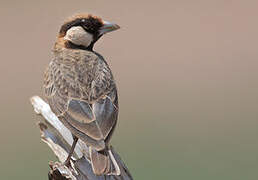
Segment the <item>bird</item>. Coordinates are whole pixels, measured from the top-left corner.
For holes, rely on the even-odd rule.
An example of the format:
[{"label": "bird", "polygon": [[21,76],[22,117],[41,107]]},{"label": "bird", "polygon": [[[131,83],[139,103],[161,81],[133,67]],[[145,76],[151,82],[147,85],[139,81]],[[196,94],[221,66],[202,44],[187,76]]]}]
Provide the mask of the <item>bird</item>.
[{"label": "bird", "polygon": [[120,28],[117,24],[102,20],[100,17],[89,14],[77,14],[67,19],[61,27],[54,45],[53,52],[53,57],[48,66],[44,74],[43,89],[44,96],[53,112],[59,119],[71,132],[73,136],[73,142],[67,158],[64,164],[71,167],[70,161],[78,139],[82,140],[89,148],[89,155],[93,172],[97,175],[120,175],[120,170],[118,164],[111,151],[109,143],[117,123],[119,107],[118,100],[117,87],[111,69],[102,55],[94,51],[94,44],[105,34],[116,30]]}]

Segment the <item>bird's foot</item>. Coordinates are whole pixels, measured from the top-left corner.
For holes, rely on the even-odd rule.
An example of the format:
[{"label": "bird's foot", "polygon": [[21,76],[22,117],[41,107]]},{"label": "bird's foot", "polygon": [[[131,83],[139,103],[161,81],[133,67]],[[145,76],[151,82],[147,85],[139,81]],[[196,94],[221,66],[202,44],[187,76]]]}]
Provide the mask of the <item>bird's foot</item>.
[{"label": "bird's foot", "polygon": [[66,159],[66,161],[62,164],[65,166],[69,168],[73,167],[71,166],[71,162],[70,159]]}]

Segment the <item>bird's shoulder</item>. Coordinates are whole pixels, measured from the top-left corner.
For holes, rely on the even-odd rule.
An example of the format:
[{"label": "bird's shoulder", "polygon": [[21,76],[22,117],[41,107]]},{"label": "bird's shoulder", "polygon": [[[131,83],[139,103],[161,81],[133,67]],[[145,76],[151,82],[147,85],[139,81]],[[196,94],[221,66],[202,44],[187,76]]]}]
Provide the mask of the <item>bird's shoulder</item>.
[{"label": "bird's shoulder", "polygon": [[111,91],[115,86],[115,84],[112,73],[108,65],[104,59],[100,54],[91,51],[79,50],[66,49],[59,52],[54,53],[54,57],[50,63],[46,71],[44,80],[44,84],[45,94],[48,96],[52,96],[57,92],[63,96],[68,97],[85,100],[88,102],[93,101],[97,99]]}]

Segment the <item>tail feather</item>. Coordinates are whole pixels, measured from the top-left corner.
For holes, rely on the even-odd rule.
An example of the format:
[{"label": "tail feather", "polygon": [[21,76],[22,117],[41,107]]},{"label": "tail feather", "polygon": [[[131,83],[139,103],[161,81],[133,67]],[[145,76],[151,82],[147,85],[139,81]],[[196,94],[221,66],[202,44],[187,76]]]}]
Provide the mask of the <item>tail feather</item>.
[{"label": "tail feather", "polygon": [[103,151],[98,151],[91,147],[90,148],[90,153],[91,163],[93,171],[96,175],[120,175],[120,169],[117,162],[112,153],[111,150],[107,149],[101,150]]}]

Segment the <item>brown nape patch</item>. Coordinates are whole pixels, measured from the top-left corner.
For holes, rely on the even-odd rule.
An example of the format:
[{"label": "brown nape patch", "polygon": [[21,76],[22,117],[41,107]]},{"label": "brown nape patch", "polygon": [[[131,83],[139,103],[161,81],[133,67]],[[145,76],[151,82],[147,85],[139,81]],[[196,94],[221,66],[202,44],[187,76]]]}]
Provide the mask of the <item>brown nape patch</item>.
[{"label": "brown nape patch", "polygon": [[81,26],[87,31],[93,34],[97,33],[97,32],[99,29],[103,24],[103,23],[102,19],[96,16],[94,16],[90,14],[77,14],[67,19],[62,26],[59,33],[59,37],[64,37],[68,29],[69,29],[74,26]]},{"label": "brown nape patch", "polygon": [[54,49],[54,50],[58,50],[62,48],[67,47],[67,42],[68,44],[67,40],[66,40],[62,37],[58,37],[55,44]]}]

